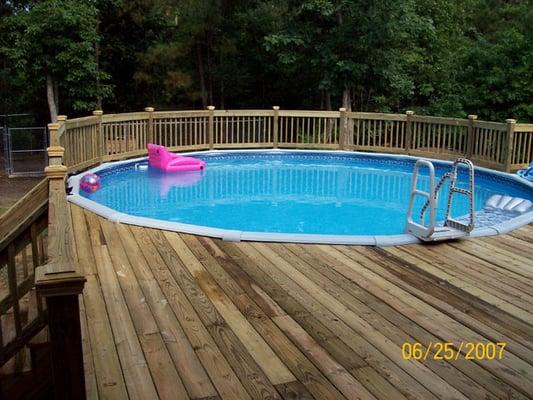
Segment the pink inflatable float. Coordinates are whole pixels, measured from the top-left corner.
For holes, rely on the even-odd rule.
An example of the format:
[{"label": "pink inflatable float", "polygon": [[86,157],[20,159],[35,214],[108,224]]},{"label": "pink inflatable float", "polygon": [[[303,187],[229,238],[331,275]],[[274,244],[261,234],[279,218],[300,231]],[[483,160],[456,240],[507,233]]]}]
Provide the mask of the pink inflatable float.
[{"label": "pink inflatable float", "polygon": [[166,172],[195,171],[203,170],[205,167],[205,162],[195,158],[182,156],[168,151],[164,146],[148,144],[149,165],[152,167],[157,168]]}]

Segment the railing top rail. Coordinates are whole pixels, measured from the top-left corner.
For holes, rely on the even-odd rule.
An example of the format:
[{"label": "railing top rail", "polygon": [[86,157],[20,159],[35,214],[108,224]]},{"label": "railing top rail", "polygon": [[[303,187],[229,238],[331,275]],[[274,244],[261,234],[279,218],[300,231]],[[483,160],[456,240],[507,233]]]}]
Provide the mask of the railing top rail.
[{"label": "railing top rail", "polygon": [[273,111],[271,110],[214,110],[213,114],[216,117],[248,117],[273,116]]},{"label": "railing top rail", "polygon": [[346,117],[351,118],[359,119],[382,120],[405,121],[407,120],[407,116],[404,114],[395,114],[379,113],[357,112],[346,112]]},{"label": "railing top rail", "polygon": [[149,116],[149,112],[132,112],[130,113],[107,114],[103,114],[102,119],[102,123],[119,122],[123,122],[139,120],[146,120]]},{"label": "railing top rail", "polygon": [[411,118],[413,122],[431,123],[436,124],[442,124],[460,126],[468,126],[470,122],[468,119],[442,117],[419,115],[414,114]]},{"label": "railing top rail", "polygon": [[533,124],[516,124],[514,130],[514,132],[533,132]]},{"label": "railing top rail", "polygon": [[489,121],[482,121],[476,120],[474,124],[475,127],[478,128],[496,130],[504,131],[508,128],[506,123],[493,122]]},{"label": "railing top rail", "polygon": [[155,111],[153,114],[154,119],[173,118],[180,118],[201,117],[206,117],[210,114],[208,110],[197,110],[195,111],[189,110],[185,111]]},{"label": "railing top rail", "polygon": [[35,212],[39,209],[43,202],[46,202],[48,198],[48,178],[43,178],[39,183],[4,213],[0,217],[0,249],[4,248],[6,243],[13,234],[21,228],[32,215]]},{"label": "railing top rail", "polygon": [[[335,118],[340,118],[340,111],[331,111],[309,110],[285,110],[279,109],[279,117],[312,117]],[[270,111],[270,112],[272,116],[272,111]]]},{"label": "railing top rail", "polygon": [[68,119],[65,121],[65,125],[66,129],[72,129],[79,128],[96,124],[99,122],[99,117],[95,116],[85,116],[87,117],[82,117],[69,120]]}]

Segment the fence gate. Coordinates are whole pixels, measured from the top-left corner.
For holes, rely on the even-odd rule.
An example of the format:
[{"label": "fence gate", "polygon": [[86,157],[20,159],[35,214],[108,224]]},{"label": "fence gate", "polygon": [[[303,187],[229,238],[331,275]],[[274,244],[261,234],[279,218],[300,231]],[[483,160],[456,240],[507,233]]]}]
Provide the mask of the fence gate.
[{"label": "fence gate", "polygon": [[3,138],[5,165],[6,171],[9,176],[30,176],[41,175],[44,173],[44,169],[48,162],[46,149],[48,145],[48,135],[46,127],[18,127],[10,128],[3,128]]}]

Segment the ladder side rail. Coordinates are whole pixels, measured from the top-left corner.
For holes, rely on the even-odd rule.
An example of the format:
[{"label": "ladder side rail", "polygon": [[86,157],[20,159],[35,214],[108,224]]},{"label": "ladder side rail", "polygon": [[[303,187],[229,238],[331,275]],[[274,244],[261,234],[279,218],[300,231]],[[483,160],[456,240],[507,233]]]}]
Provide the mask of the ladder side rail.
[{"label": "ladder side rail", "polygon": [[[443,175],[437,184],[435,188],[435,205],[437,208],[438,204],[438,201],[440,190],[447,179],[449,179],[451,174],[448,172]],[[429,199],[428,199],[421,209],[420,216],[419,220],[422,221],[424,220],[425,214],[427,210],[430,205],[430,203]]]},{"label": "ladder side rail", "polygon": [[[469,159],[459,158],[453,163],[450,180],[451,180],[446,213],[444,225],[450,227],[469,233],[474,229],[474,168],[472,163]],[[465,195],[468,197],[469,203],[469,225],[465,224],[456,220],[451,217],[451,212],[453,200],[453,196],[455,193]],[[469,176],[469,189],[456,188],[458,168],[460,164],[467,165]]]},{"label": "ladder side rail", "polygon": [[[415,165],[415,169],[413,175],[407,217],[407,230],[417,235],[428,237],[433,234],[435,227],[435,172],[433,164],[427,160],[418,160]],[[429,203],[430,213],[430,218],[428,226],[424,226],[423,221],[420,223],[414,221],[412,214],[413,214],[414,202],[417,195],[425,197]],[[418,174],[421,166],[427,167],[429,171],[430,184],[429,193],[418,189]]]}]

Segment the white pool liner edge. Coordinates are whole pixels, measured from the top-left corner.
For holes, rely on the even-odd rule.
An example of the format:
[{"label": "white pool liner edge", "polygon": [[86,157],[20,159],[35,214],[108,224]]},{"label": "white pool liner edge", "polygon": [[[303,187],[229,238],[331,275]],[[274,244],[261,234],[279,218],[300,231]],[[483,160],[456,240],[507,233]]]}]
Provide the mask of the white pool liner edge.
[{"label": "white pool liner edge", "polygon": [[[88,173],[95,173],[110,166],[146,161],[148,157],[142,157],[102,164],[82,173],[71,176],[68,180],[68,186],[72,188],[71,194],[67,197],[68,201],[92,212],[115,223],[120,223],[217,238],[227,241],[243,241],[284,242],[318,244],[334,244],[388,246],[421,243],[420,239],[410,234],[384,235],[335,235],[255,232],[232,230],[193,225],[125,214],[88,199],[79,194],[79,185],[81,177]],[[187,155],[262,152],[277,153],[290,152],[362,155],[367,156],[384,157],[416,160],[421,157],[404,155],[333,150],[258,149],[249,149],[245,150],[224,150],[200,151],[181,153]],[[475,228],[466,238],[471,237],[493,236],[506,233],[533,222],[533,210],[501,223],[490,227]],[[533,183],[515,175],[480,167],[475,169],[514,180],[533,189]],[[426,158],[431,161],[451,164],[451,161]]]}]

